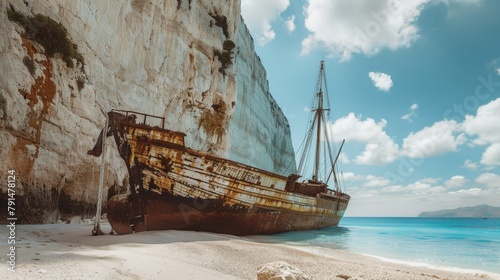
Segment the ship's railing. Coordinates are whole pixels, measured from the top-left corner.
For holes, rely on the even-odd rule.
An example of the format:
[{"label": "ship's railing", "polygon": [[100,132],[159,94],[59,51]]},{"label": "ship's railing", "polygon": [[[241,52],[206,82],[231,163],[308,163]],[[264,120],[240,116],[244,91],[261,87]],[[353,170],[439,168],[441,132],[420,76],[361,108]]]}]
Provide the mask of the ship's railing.
[{"label": "ship's railing", "polygon": [[126,119],[130,119],[128,118],[131,117],[135,116],[135,122],[138,124],[142,124],[154,127],[158,127],[164,129],[165,119],[164,117],[157,116],[143,113],[134,111],[123,110],[115,109],[114,109],[111,111],[120,113],[125,115]]},{"label": "ship's railing", "polygon": [[326,193],[322,193],[321,195],[333,197],[340,197],[346,199],[350,199],[350,197],[349,195],[335,190],[329,189],[328,188]]}]

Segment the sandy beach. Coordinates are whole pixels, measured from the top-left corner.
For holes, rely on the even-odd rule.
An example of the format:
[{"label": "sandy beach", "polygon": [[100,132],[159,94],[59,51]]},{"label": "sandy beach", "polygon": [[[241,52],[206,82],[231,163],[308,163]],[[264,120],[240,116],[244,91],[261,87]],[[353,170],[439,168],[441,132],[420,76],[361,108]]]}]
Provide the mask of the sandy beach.
[{"label": "sandy beach", "polygon": [[[8,248],[6,231],[2,230],[1,245],[2,274],[9,279],[201,279],[257,279],[257,271],[260,266],[270,262],[284,261],[298,268],[313,279],[486,279],[500,279],[500,275],[487,272],[464,270],[451,271],[386,261],[377,258],[351,253],[346,251],[320,248],[303,248],[280,244],[268,244],[260,243],[244,237],[198,232],[170,231],[158,231],[144,232],[128,235],[111,235],[91,236],[92,225],[60,224],[46,225],[16,225],[16,263],[15,272],[10,272],[6,265]],[[105,222],[102,226],[104,232],[110,233],[110,225]]]}]

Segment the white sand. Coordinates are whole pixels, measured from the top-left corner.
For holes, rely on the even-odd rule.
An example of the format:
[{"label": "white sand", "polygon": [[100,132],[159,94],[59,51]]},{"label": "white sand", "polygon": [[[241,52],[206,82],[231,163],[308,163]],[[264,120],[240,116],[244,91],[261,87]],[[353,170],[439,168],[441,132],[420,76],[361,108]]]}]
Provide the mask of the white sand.
[{"label": "white sand", "polygon": [[[388,262],[379,259],[338,250],[317,248],[306,251],[302,248],[278,244],[268,244],[258,243],[249,239],[219,234],[177,231],[153,231],[120,236],[114,235],[91,236],[92,226],[58,224],[60,225],[18,225],[16,232],[16,273],[7,271],[7,232],[2,228],[1,245],[1,274],[3,279],[256,279],[257,267],[270,262],[284,261],[302,270],[313,279],[342,279],[337,276],[349,276],[354,279],[500,279],[500,274],[475,271],[448,271]],[[103,229],[107,234],[110,230],[109,224],[103,224]]]}]

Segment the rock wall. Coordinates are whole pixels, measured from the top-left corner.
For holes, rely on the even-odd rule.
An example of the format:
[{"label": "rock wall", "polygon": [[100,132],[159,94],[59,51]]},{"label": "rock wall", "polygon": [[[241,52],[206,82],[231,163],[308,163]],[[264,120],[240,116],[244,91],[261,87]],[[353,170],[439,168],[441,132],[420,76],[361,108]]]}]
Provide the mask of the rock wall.
[{"label": "rock wall", "polygon": [[255,52],[253,39],[241,18],[239,27],[235,36],[235,42],[238,47],[236,56],[237,98],[237,107],[231,119],[230,126],[231,147],[229,157],[237,161],[249,164],[258,163],[259,167],[268,170],[273,170],[278,173],[286,175],[296,172],[295,156],[290,136],[290,128],[289,123],[269,91],[269,86],[266,77],[266,72],[259,58]]},{"label": "rock wall", "polygon": [[[93,146],[105,120],[105,113],[114,108],[144,112],[165,117],[167,128],[186,132],[186,144],[192,148],[227,157],[269,170],[284,172],[284,166],[291,162],[294,170],[295,165],[288,124],[269,92],[265,72],[253,48],[253,42],[240,16],[240,1],[174,0],[156,2],[141,0],[115,1],[7,0],[0,3],[0,66],[3,73],[0,78],[0,148],[1,174],[7,174],[7,170],[16,170],[16,188],[17,214],[23,222],[51,222],[77,215],[89,216],[95,213],[100,160],[85,154]],[[61,24],[85,61],[84,65],[73,59],[74,68],[68,67],[67,58],[59,54],[51,56],[43,46],[32,39],[22,26],[8,18],[7,11],[13,9],[27,16],[42,14]],[[108,195],[128,191],[128,178],[124,162],[119,158],[110,137],[105,158],[105,184]],[[2,185],[1,203],[6,201],[6,186]],[[40,20],[34,25],[41,28],[49,23]],[[227,59],[231,52],[233,57],[229,63]],[[232,50],[230,42],[237,46]]]}]

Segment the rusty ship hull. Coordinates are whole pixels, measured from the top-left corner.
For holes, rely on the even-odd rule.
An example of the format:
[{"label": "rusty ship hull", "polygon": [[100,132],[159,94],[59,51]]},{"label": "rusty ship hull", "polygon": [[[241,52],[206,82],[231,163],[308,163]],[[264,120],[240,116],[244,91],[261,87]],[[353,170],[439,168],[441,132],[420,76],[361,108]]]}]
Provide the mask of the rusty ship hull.
[{"label": "rusty ship hull", "polygon": [[[326,184],[314,181],[298,182],[300,176],[292,174],[287,177],[206,153],[187,148],[184,142],[184,134],[163,128],[164,119],[136,112],[114,110],[108,114],[109,126],[106,136],[113,136],[120,154],[125,162],[129,172],[130,194],[122,194],[111,197],[107,206],[107,217],[114,231],[119,234],[151,230],[185,230],[204,231],[237,235],[266,234],[298,230],[304,230],[338,225],[347,207],[350,197],[345,193],[327,189]],[[88,153],[98,156],[104,131],[93,150]],[[147,120],[157,120],[158,126],[149,125]]]},{"label": "rusty ship hull", "polygon": [[284,209],[271,209],[257,206],[251,207],[232,207],[224,204],[222,200],[214,199],[205,199],[195,203],[191,198],[173,197],[166,196],[160,197],[146,195],[147,204],[145,211],[144,220],[134,221],[134,217],[139,217],[134,209],[138,206],[130,200],[130,195],[119,195],[113,197],[107,204],[113,211],[108,212],[108,218],[113,230],[119,234],[125,234],[139,231],[158,230],[183,230],[202,231],[235,235],[269,234],[288,231],[310,229],[337,225],[342,217],[299,213]]}]

